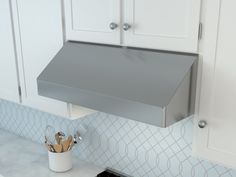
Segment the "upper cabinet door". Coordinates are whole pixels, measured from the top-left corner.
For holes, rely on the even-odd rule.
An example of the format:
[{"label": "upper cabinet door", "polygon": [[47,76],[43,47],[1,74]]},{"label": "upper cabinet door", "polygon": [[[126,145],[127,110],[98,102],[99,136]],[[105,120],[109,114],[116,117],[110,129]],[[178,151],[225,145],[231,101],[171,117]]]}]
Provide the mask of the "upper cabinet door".
[{"label": "upper cabinet door", "polygon": [[198,44],[198,31],[199,27],[200,5],[200,0],[134,0],[124,0],[124,24],[127,23],[128,25],[124,27],[124,45],[131,46],[149,48],[164,50],[178,51],[189,52],[197,52]]},{"label": "upper cabinet door", "polygon": [[17,73],[16,58],[14,44],[13,29],[11,15],[10,5],[10,1],[8,0],[1,0],[0,3],[0,98],[6,99],[10,101],[19,102],[18,84]]},{"label": "upper cabinet door", "polygon": [[18,24],[17,19],[19,19],[19,23],[20,35],[19,37],[21,42],[21,46],[20,46],[22,53],[21,57],[19,57],[19,62],[23,69],[20,75],[21,76],[22,86],[22,98],[23,104],[34,108],[58,115],[68,117],[67,103],[62,102],[44,97],[38,95],[37,82],[37,78],[42,71],[57,53],[63,45],[63,39],[61,15],[61,7],[60,0],[22,0],[18,1],[12,0],[13,4],[18,6],[16,11],[19,18],[15,18],[15,23]]},{"label": "upper cabinet door", "polygon": [[66,27],[66,36],[67,40],[71,40],[91,42],[99,43],[116,44],[120,44],[120,0],[64,0],[65,11]]},{"label": "upper cabinet door", "polygon": [[196,121],[196,129],[195,154],[212,161],[231,167],[236,168],[236,143],[235,139],[236,131],[236,106],[235,102],[236,98],[236,68],[235,70],[236,62],[236,47],[235,43],[236,39],[236,23],[234,23],[236,15],[235,7],[236,5],[236,0],[208,0],[206,6],[205,31],[203,41],[203,59],[202,78],[200,98],[198,121],[203,120],[207,122],[207,127],[200,129]]}]

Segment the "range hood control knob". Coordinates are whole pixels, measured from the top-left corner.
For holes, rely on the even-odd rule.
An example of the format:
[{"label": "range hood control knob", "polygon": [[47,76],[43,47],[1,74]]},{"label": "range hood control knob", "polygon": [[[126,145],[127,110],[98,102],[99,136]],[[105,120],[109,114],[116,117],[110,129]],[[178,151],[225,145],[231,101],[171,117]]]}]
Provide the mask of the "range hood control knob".
[{"label": "range hood control knob", "polygon": [[199,128],[205,128],[207,124],[207,122],[203,120],[200,120],[198,123]]}]

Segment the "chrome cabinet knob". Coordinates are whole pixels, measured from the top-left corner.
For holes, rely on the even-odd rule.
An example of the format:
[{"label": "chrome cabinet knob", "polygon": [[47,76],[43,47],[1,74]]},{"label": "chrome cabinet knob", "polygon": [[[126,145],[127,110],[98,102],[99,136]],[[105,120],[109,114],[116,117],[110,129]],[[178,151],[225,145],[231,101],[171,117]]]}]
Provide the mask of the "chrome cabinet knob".
[{"label": "chrome cabinet knob", "polygon": [[131,27],[132,26],[127,23],[126,22],[123,26],[123,30],[126,31],[130,29]]},{"label": "chrome cabinet knob", "polygon": [[112,24],[111,22],[109,26],[111,30],[113,30],[117,28],[118,26],[116,23],[112,22]]},{"label": "chrome cabinet knob", "polygon": [[198,123],[199,128],[205,128],[207,124],[207,122],[203,120],[200,120]]}]

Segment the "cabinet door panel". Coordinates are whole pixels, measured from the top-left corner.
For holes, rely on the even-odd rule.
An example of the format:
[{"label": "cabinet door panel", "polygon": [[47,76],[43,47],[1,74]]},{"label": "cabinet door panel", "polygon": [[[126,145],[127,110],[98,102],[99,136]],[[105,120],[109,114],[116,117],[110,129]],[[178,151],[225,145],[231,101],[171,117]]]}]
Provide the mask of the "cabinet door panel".
[{"label": "cabinet door panel", "polygon": [[[235,61],[236,56],[235,52],[236,48],[234,42],[236,39],[235,30],[236,32],[236,25],[231,25],[233,18],[236,14],[227,12],[227,18],[224,13],[221,17],[221,27],[219,30],[219,41],[217,49],[217,55],[215,67],[215,73],[213,89],[212,96],[211,111],[211,115],[212,119],[210,120],[214,125],[209,132],[209,148],[213,148],[221,151],[225,151],[232,154],[236,155],[236,143],[232,142],[233,135],[236,135],[236,110],[235,112],[236,104],[236,59]],[[225,4],[229,5],[230,3]],[[231,8],[227,8],[228,10]],[[233,4],[236,5],[236,3]]]},{"label": "cabinet door panel", "polygon": [[125,32],[124,31],[125,38],[124,40],[126,45],[141,47],[154,48],[158,49],[180,51],[193,52],[197,52],[198,35],[198,31],[200,8],[200,0],[151,0],[147,1],[143,0],[125,0],[124,3],[125,12],[124,13],[124,22],[131,25],[131,29]]},{"label": "cabinet door panel", "polygon": [[[236,29],[236,24],[232,23],[236,15],[235,7],[236,3],[234,0],[209,0],[207,7],[206,33],[205,37],[203,57],[205,56],[203,63],[202,85],[200,99],[199,120],[202,119],[206,120],[208,125],[205,129],[199,129],[196,123],[196,136],[195,151],[196,155],[200,156],[209,160],[217,162],[227,166],[236,168],[236,143],[235,139],[236,131],[235,125],[236,125],[236,108],[235,104],[236,94],[236,68],[235,70],[236,62],[236,49],[235,45],[236,35],[235,33]],[[214,36],[215,40],[212,40],[212,36]],[[211,50],[213,46],[215,50]]]},{"label": "cabinet door panel", "polygon": [[110,29],[109,25],[113,22],[119,25],[120,21],[120,0],[98,0],[100,1],[94,0],[65,0],[64,3],[65,7],[66,27],[66,35],[68,40],[72,40],[92,42],[102,43],[119,44],[120,42],[120,32],[119,27],[113,30]]},{"label": "cabinet door panel", "polygon": [[60,49],[63,44],[62,33],[61,10],[61,5],[59,0],[39,0],[21,0],[16,4],[18,4],[19,26],[20,31],[22,56],[21,61],[23,69],[23,79],[25,87],[24,89],[25,91],[23,98],[23,104],[48,112],[59,115],[64,116],[68,116],[67,104],[66,103],[44,97],[38,95],[37,86],[37,78],[46,66]]},{"label": "cabinet door panel", "polygon": [[10,101],[19,102],[18,83],[17,71],[16,60],[15,50],[14,46],[13,27],[11,17],[11,13],[9,0],[1,0],[0,3],[0,98],[6,99]]}]

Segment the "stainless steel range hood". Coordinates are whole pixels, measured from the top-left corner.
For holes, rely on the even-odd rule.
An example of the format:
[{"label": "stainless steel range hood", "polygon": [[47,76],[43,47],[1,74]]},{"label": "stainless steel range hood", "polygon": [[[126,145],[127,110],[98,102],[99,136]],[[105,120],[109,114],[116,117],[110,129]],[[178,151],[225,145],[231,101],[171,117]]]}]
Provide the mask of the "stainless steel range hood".
[{"label": "stainless steel range hood", "polygon": [[81,43],[67,42],[41,74],[38,78],[38,92],[40,95],[52,98],[82,106],[134,120],[162,127],[168,126],[192,114],[194,105],[196,73],[194,69],[194,64],[196,63],[198,56],[194,54],[188,54],[129,48]]}]

